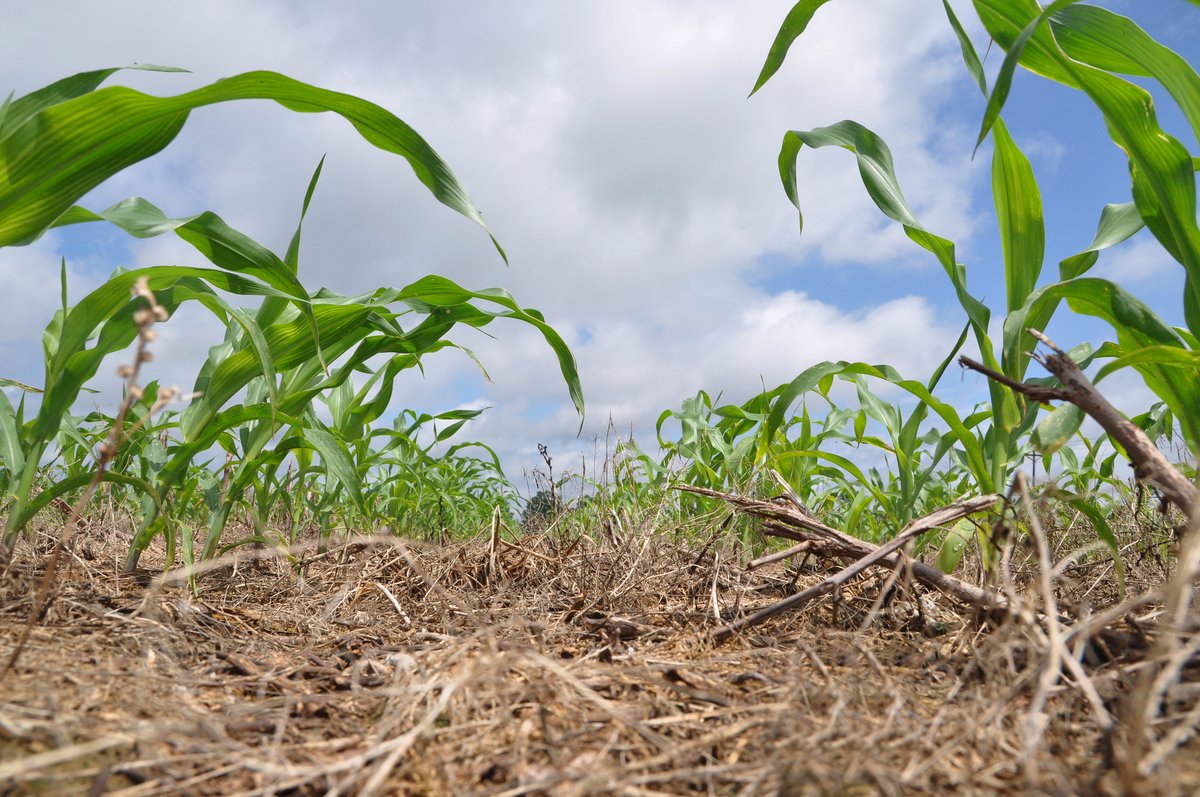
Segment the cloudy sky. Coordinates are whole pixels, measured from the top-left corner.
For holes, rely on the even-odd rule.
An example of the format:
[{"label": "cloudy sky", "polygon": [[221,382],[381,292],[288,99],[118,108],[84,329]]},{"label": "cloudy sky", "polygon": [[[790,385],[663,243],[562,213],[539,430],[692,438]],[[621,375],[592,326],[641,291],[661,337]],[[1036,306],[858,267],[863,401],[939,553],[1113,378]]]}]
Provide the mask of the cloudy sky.
[{"label": "cloudy sky", "polygon": [[[970,157],[983,106],[936,0],[840,0],[823,8],[774,80],[752,100],[746,97],[790,0],[605,0],[601,2],[261,2],[208,1],[187,7],[155,2],[14,4],[0,33],[0,90],[20,95],[73,72],[137,62],[185,66],[192,74],[121,73],[114,79],[152,93],[177,93],[239,72],[265,68],[374,101],[411,123],[450,163],[512,259],[506,268],[481,230],[431,199],[402,160],[371,148],[339,117],[292,114],[269,102],[201,108],[166,152],[114,178],[82,203],[97,210],[136,193],[177,217],[209,210],[281,253],[286,248],[312,168],[327,153],[325,170],[307,221],[300,276],[306,285],[350,294],[439,272],[468,287],[506,286],[523,305],[539,309],[572,345],[579,362],[589,412],[581,435],[552,354],[536,334],[513,321],[453,336],[484,359],[493,382],[453,350],[427,360],[425,374],[403,377],[396,404],[434,412],[459,406],[492,407],[463,434],[495,445],[513,475],[537,462],[537,443],[548,443],[559,468],[579,461],[611,422],[652,449],[656,416],[701,389],[737,404],[824,359],[885,362],[923,381],[955,340],[964,319],[937,264],[872,207],[848,152],[804,151],[799,167],[805,234],[779,184],[775,160],[783,133],[852,118],[879,132],[894,152],[903,188],[926,227],[956,241],[974,292],[999,309],[1004,293],[989,187],[990,148]],[[1087,246],[1102,204],[1129,199],[1127,171],[1094,109],[1064,87],[1019,78],[1005,116],[1041,180],[1049,233],[1045,283],[1058,260]],[[194,250],[172,237],[137,243],[90,225],[0,253],[0,375],[40,385],[40,332],[58,303],[58,263],[66,255],[74,300],[99,283],[114,267],[201,262]],[[1117,278],[1176,322],[1181,270],[1148,238],[1138,237],[1102,260],[1097,272]],[[223,332],[203,311],[185,309],[163,327],[152,376],[188,388],[199,362]],[[1200,60],[1200,12],[1183,0],[1114,0],[1103,5],[1136,15],[1151,33],[1195,63]],[[1104,327],[1063,316],[1049,330],[1064,345],[1104,339]],[[953,399],[967,407],[987,395],[980,379],[954,371],[945,380]],[[1116,383],[1127,412],[1142,410],[1148,397],[1129,381]],[[954,1],[982,53],[987,45],[966,2]],[[1165,124],[1189,146],[1196,144],[1177,114],[1166,113]]]}]

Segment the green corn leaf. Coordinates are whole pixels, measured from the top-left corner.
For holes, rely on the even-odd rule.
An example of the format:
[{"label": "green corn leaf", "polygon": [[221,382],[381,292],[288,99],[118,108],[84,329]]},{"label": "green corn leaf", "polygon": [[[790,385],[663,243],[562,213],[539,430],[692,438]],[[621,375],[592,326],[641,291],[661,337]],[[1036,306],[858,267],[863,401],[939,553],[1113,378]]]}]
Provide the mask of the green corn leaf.
[{"label": "green corn leaf", "polygon": [[[1026,328],[1026,318],[1036,315],[1041,304],[1066,300],[1073,311],[1101,318],[1110,324],[1117,336],[1121,355],[1147,349],[1172,348],[1186,351],[1182,339],[1149,308],[1118,285],[1098,278],[1083,277],[1053,284],[1034,292],[1022,309],[1010,315],[1005,324],[1018,329]],[[1189,370],[1161,363],[1161,356],[1151,356],[1142,361],[1132,363],[1150,389],[1180,417],[1189,446],[1200,447],[1200,421],[1193,409],[1200,405],[1200,382],[1190,377]],[[1102,347],[1100,354],[1111,356],[1112,347]]]},{"label": "green corn leaf", "polygon": [[277,371],[272,352],[262,329],[259,325],[254,315],[242,308],[230,308],[230,315],[242,328],[251,344],[251,348],[258,359],[260,370],[269,400],[269,406],[273,409],[278,403],[278,393],[276,383],[276,375]]},{"label": "green corn leaf", "polygon": [[975,79],[978,86],[985,97],[987,96],[987,86],[982,64],[975,48],[952,8],[948,0],[943,0],[943,7],[960,47],[964,62],[968,70]]},{"label": "green corn leaf", "polygon": [[[1069,280],[1084,274],[1092,268],[1098,260],[1101,252],[1126,240],[1145,226],[1134,203],[1106,204],[1102,210],[1095,237],[1086,249],[1061,261],[1059,265],[1060,280]],[[1028,366],[1028,354],[1037,344],[1033,337],[1027,333],[1029,329],[1045,330],[1058,306],[1058,301],[1050,300],[1041,303],[1031,312],[1023,317],[1021,325],[1005,323],[1003,338],[1004,351],[1010,353],[1015,363],[1007,373],[1018,374],[1023,378]]]},{"label": "green corn leaf", "polygon": [[[474,441],[457,444],[449,448],[443,458],[448,458],[454,456],[460,451],[470,448],[482,448],[489,456],[488,462],[498,471],[502,470],[501,463],[498,454],[489,446],[481,442]],[[652,460],[649,464],[653,467]]]},{"label": "green corn leaf", "polygon": [[[904,198],[896,176],[891,153],[885,142],[870,130],[855,122],[846,120],[828,127],[805,131],[789,131],[785,136],[779,157],[779,173],[788,197],[800,212],[796,180],[796,162],[802,147],[806,145],[814,148],[837,146],[854,153],[865,188],[879,209],[886,215],[903,226],[909,238],[933,254],[951,279],[963,307],[976,329],[986,331],[990,313],[986,306],[966,292],[965,271],[956,263],[953,243],[923,228]],[[990,352],[992,348],[989,344],[984,350]],[[801,214],[800,221],[803,229],[803,218]]]},{"label": "green corn leaf", "polygon": [[975,525],[968,519],[964,519],[957,522],[946,535],[939,550],[937,558],[937,566],[945,573],[953,572],[957,567],[968,544],[976,535]]},{"label": "green corn leaf", "polygon": [[[1034,0],[976,0],[976,8],[988,31],[1007,51],[988,103],[976,144],[977,151],[997,120],[1010,91],[1016,68],[1019,62],[1031,69],[1051,78],[1074,84],[1067,71],[1060,67],[1054,53],[1057,49],[1046,23],[1047,16],[1078,0],[1057,0],[1043,10]],[[989,11],[1011,25],[1014,20],[1027,19],[1032,11],[1033,16],[1015,37],[1010,39],[1002,34],[1011,32],[1000,26],[1000,34],[996,33],[997,25],[988,26]],[[1032,44],[1031,53],[1025,54],[1026,44]]]},{"label": "green corn leaf", "polygon": [[[1011,311],[1021,307],[1036,285],[1041,271],[1045,245],[1045,232],[1040,194],[1030,163],[1014,142],[1003,123],[994,127],[994,151],[992,175],[992,187],[1005,265],[1007,309]],[[1020,378],[1020,373],[1008,373],[1015,378]]]},{"label": "green corn leaf", "polygon": [[[1187,299],[1195,302],[1198,295],[1195,280],[1200,274],[1200,231],[1196,219],[1197,209],[1194,170],[1191,157],[1179,142],[1158,128],[1150,95],[1135,85],[1087,67],[1075,69],[1082,87],[1104,112],[1111,138],[1129,155],[1134,200],[1143,221],[1172,257],[1182,264],[1187,272],[1190,289],[1186,293]],[[1188,323],[1194,332],[1200,329],[1193,314]]]},{"label": "green corn leaf", "polygon": [[29,385],[14,379],[0,377],[0,388],[8,387],[12,387],[28,393],[43,393],[42,389]]},{"label": "green corn leaf", "polygon": [[1119,542],[1106,517],[1093,498],[1089,496],[1079,496],[1063,495],[1068,504],[1086,516],[1090,521],[1098,537],[1109,549],[1112,553],[1115,571],[1117,576],[1118,600],[1124,600],[1126,586],[1124,565],[1120,550]]},{"label": "green corn leaf", "polygon": [[952,433],[947,433],[938,436],[935,449],[922,471],[913,482],[912,489],[912,497],[914,501],[920,496],[925,487],[935,476],[941,474],[937,469],[939,464],[946,455],[951,452],[957,440],[957,436]]},{"label": "green corn leaf", "polygon": [[[272,288],[228,272],[179,266],[158,266],[116,274],[78,303],[63,320],[54,357],[48,364],[45,392],[31,435],[36,439],[48,440],[53,436],[85,383],[93,377],[104,357],[129,346],[138,333],[132,316],[142,303],[130,300],[130,290],[139,277],[145,277],[158,302],[171,313],[184,301],[197,301],[221,317],[228,306],[212,289],[216,288],[240,295],[281,295]],[[95,336],[97,341],[89,348],[86,344]]]},{"label": "green corn leaf", "polygon": [[[293,274],[298,274],[299,266],[299,256],[303,224],[322,171],[325,160],[323,155],[309,181],[302,204],[300,216],[297,226],[284,257],[284,262]],[[276,299],[266,299],[260,304],[256,317],[259,324],[265,326],[274,322],[286,304]],[[322,362],[323,368],[326,363]]]},{"label": "green corn leaf", "polygon": [[298,272],[299,264],[299,253],[303,223],[306,216],[317,185],[322,172],[326,156],[322,156],[309,181],[303,201],[299,220],[295,231],[290,241],[284,260],[294,275]]},{"label": "green corn leaf", "polygon": [[60,308],[65,315],[69,308],[68,295],[68,282],[65,256],[60,259]]},{"label": "green corn leaf", "polygon": [[[905,200],[896,177],[891,153],[885,142],[870,130],[853,121],[843,121],[827,127],[806,131],[789,131],[785,136],[778,160],[780,176],[789,199],[800,211],[796,182],[796,161],[803,146],[818,147],[837,146],[854,152],[865,188],[878,208],[888,217],[901,224],[910,239],[934,255],[951,281],[960,304],[969,319],[985,365],[996,370],[1002,369],[989,336],[990,310],[967,290],[965,268],[956,262],[954,243],[925,229],[919,222]],[[1007,433],[1016,428],[1020,420],[1017,403],[1011,391],[991,382],[989,388],[998,426]]]},{"label": "green corn leaf", "polygon": [[[1190,116],[1200,117],[1200,95],[1195,74],[1180,59],[1145,36],[1107,16],[1088,12],[1059,15],[1057,35],[1043,23],[1048,15],[1065,8],[1072,0],[1059,0],[1043,10],[1022,0],[975,0],[982,20],[990,33],[1009,50],[1004,67],[1015,66],[1016,60],[1035,71],[1050,64],[1046,73],[1086,93],[1103,114],[1110,137],[1129,159],[1134,201],[1141,218],[1170,255],[1184,266],[1187,275],[1184,305],[1185,318],[1193,332],[1200,330],[1200,228],[1197,224],[1197,209],[1193,158],[1181,144],[1159,127],[1150,93],[1114,75],[1071,57],[1057,42],[1055,35],[1071,38],[1073,23],[1092,35],[1079,55],[1097,57],[1100,42],[1112,52],[1100,62],[1127,68],[1134,63],[1161,82],[1189,109]],[[1036,64],[1026,60],[1021,51],[1024,42],[1038,41]],[[1021,34],[1007,44],[1013,24],[1025,24]],[[999,80],[992,99],[1002,103]],[[1003,14],[985,14],[982,8],[1003,10]],[[990,120],[985,116],[984,134]],[[989,102],[989,113],[996,103]]]},{"label": "green corn leaf", "polygon": [[[1022,306],[1037,284],[1042,268],[1045,244],[1045,232],[1040,194],[1030,163],[1011,138],[1002,120],[997,120],[993,128],[994,147],[992,185],[1005,267],[1007,309],[1010,313]],[[1023,337],[1002,338],[1002,371],[1011,378],[1019,380],[1024,378],[1029,358]],[[1046,304],[1047,312],[1053,312],[1054,307]]]},{"label": "green corn leaf", "polygon": [[460,420],[452,423],[440,430],[437,430],[435,437],[436,442],[443,442],[454,436],[462,427],[468,421],[464,420]]},{"label": "green corn leaf", "polygon": [[784,417],[796,400],[806,393],[812,391],[825,378],[841,371],[842,367],[839,363],[825,362],[810,367],[780,389],[768,417],[766,436],[771,439],[777,431],[784,426]]},{"label": "green corn leaf", "polygon": [[817,10],[830,0],[800,0],[788,13],[770,48],[768,55],[752,90],[750,96],[757,92],[781,67],[792,44],[805,30]]},{"label": "green corn leaf", "polygon": [[863,410],[874,420],[884,425],[888,432],[894,435],[898,433],[901,426],[901,422],[897,408],[883,401],[870,391],[867,381],[861,377],[855,377],[848,380],[855,384],[859,402]]},{"label": "green corn leaf", "polygon": [[182,73],[188,70],[173,67],[135,64],[125,67],[111,68],[80,73],[57,81],[16,100],[8,99],[0,125],[0,141],[8,137],[11,132],[27,122],[38,113],[47,108],[94,91],[109,77],[115,73],[124,70],[134,70]]},{"label": "green corn leaf", "polygon": [[1065,54],[1075,60],[1109,72],[1152,78],[1160,82],[1179,106],[1196,136],[1200,140],[1200,75],[1179,55],[1156,41],[1130,19],[1098,6],[1079,4],[1062,9],[1050,17],[1055,38]]},{"label": "green corn leaf", "polygon": [[[106,221],[138,238],[148,238],[173,232],[192,245],[215,265],[239,274],[256,278],[287,295],[305,316],[313,335],[318,332],[309,302],[308,292],[296,277],[296,270],[253,239],[229,226],[218,215],[208,212],[184,218],[169,218],[158,208],[143,198],[133,196],[99,213],[77,206],[72,207],[55,222],[55,227],[88,222]],[[324,363],[318,340],[317,356]]]},{"label": "green corn leaf", "polygon": [[[123,86],[93,90],[112,70],[82,74],[53,85],[69,87],[51,91],[51,87],[14,101],[6,112],[0,138],[0,246],[31,243],[79,198],[114,174],[162,150],[178,135],[192,110],[209,104],[248,99],[272,100],[295,112],[335,112],[348,120],[371,145],[406,158],[418,178],[438,200],[486,229],[482,216],[448,166],[419,134],[397,117],[377,105],[353,96],[321,89],[273,72],[247,72],[174,97],[153,97]],[[503,258],[503,249],[492,239]]]},{"label": "green corn leaf", "polygon": [[956,342],[952,347],[949,353],[934,371],[926,385],[931,392],[935,389],[945,371],[958,355],[966,341],[967,337],[971,330],[971,325],[969,320],[965,325]]},{"label": "green corn leaf", "polygon": [[810,458],[825,461],[831,463],[843,473],[852,476],[857,484],[872,496],[883,510],[891,514],[893,510],[891,497],[875,485],[852,460],[834,453],[820,450],[791,450],[779,454],[779,460],[784,461],[795,458]]},{"label": "green corn leaf", "polygon": [[0,462],[12,474],[23,472],[25,464],[24,449],[16,411],[5,393],[0,389]]},{"label": "green corn leaf", "polygon": [[1134,202],[1104,205],[1093,241],[1086,249],[1059,262],[1060,280],[1068,280],[1083,275],[1097,262],[1102,251],[1126,240],[1145,227]]},{"label": "green corn leaf", "polygon": [[272,417],[278,423],[298,427],[303,425],[302,419],[296,416],[286,414],[279,409],[259,404],[250,406],[238,405],[227,409],[217,414],[198,437],[191,441],[179,444],[171,450],[171,459],[160,473],[160,484],[167,488],[182,479],[188,467],[198,455],[215,445],[219,444],[222,437],[227,435],[229,430],[257,422],[271,421]]},{"label": "green corn leaf", "polygon": [[[49,485],[26,504],[16,522],[16,528],[23,528],[42,510],[55,499],[84,488],[90,483],[94,475],[91,471],[67,478]],[[135,488],[155,502],[161,514],[163,507],[153,487],[145,480],[125,474],[107,470],[102,477],[102,481],[130,486]]]},{"label": "green corn leaf", "polygon": [[345,488],[356,508],[359,512],[366,513],[361,482],[349,451],[345,444],[313,419],[309,418],[311,424],[303,430],[303,440],[320,455],[329,476]]},{"label": "green corn leaf", "polygon": [[[357,428],[364,429],[381,416],[390,404],[393,394],[395,380],[400,371],[412,366],[414,358],[410,356],[398,355],[390,358],[382,367],[377,370],[354,398],[350,412],[351,418],[349,422]],[[377,383],[381,386],[373,398],[367,399],[368,391]]]},{"label": "green corn leaf", "polygon": [[[197,391],[204,390],[185,411],[182,421],[182,429],[186,439],[193,439],[233,395],[262,373],[261,359],[252,347],[244,347],[227,356],[216,366],[207,382],[202,388],[198,384]],[[318,303],[312,306],[320,337],[329,353],[339,353],[370,331],[364,324],[373,311],[368,306]],[[263,330],[265,343],[276,369],[285,371],[316,358],[317,347],[306,321],[296,319],[289,322],[278,322]]]},{"label": "green corn leaf", "polygon": [[[875,366],[864,363],[825,362],[810,367],[791,382],[778,389],[778,396],[772,405],[768,423],[771,429],[781,428],[785,416],[797,399],[814,388],[821,380],[834,375],[862,375],[884,380],[908,392],[926,405],[946,423],[962,448],[963,458],[982,491],[991,492],[995,482],[981,443],[971,429],[971,425],[964,422],[954,407],[934,397],[924,384],[902,378],[896,370],[886,365]],[[991,417],[990,411],[980,417]]]},{"label": "green corn leaf", "polygon": [[1032,443],[1038,451],[1048,456],[1059,450],[1078,432],[1085,418],[1084,412],[1072,403],[1063,403],[1040,421],[1032,436]]},{"label": "green corn leaf", "polygon": [[465,290],[448,279],[437,275],[430,275],[404,288],[398,298],[417,309],[435,305],[445,307],[464,303],[472,299],[478,299],[506,308],[504,312],[478,311],[494,317],[515,318],[533,326],[538,330],[554,352],[574,406],[582,421],[585,409],[582,387],[575,359],[568,346],[553,328],[548,325],[538,311],[527,308],[521,308],[507,291],[497,288],[474,291]]},{"label": "green corn leaf", "polygon": [[1094,382],[1098,382],[1116,371],[1126,367],[1138,365],[1156,365],[1168,368],[1175,368],[1184,370],[1183,377],[1195,379],[1200,371],[1200,353],[1173,346],[1158,345],[1141,348],[1121,355],[1114,360],[1104,365],[1096,374]]},{"label": "green corn leaf", "polygon": [[351,381],[347,379],[325,393],[324,400],[330,411],[332,418],[332,427],[344,436],[348,433],[350,422],[350,414],[355,397],[354,387]]}]

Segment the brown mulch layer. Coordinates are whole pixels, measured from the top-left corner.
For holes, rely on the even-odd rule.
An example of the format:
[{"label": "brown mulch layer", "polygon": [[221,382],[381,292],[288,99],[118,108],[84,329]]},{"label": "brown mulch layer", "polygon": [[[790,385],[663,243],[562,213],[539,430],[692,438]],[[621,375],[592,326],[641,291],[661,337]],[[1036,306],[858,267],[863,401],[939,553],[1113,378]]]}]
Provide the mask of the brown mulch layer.
[{"label": "brown mulch layer", "polygon": [[[1147,794],[1188,794],[1200,785],[1199,747],[1184,746],[1139,783],[1121,779],[1114,765],[1114,737],[1102,732],[1080,690],[1059,685],[1046,705],[1044,736],[1025,758],[1026,707],[1044,657],[1014,620],[996,629],[937,595],[907,589],[873,611],[883,574],[869,574],[835,595],[718,647],[708,640],[718,610],[725,621],[819,581],[830,569],[742,571],[733,548],[698,547],[651,535],[619,545],[538,538],[491,550],[486,542],[431,546],[372,537],[320,554],[229,561],[199,578],[197,596],[175,579],[144,584],[117,576],[118,546],[78,547],[58,578],[57,595],[16,666],[0,683],[0,794],[164,795],[472,794],[509,795],[1118,793],[1131,786]],[[0,581],[0,657],[7,660],[30,610],[45,557],[26,541]],[[1116,713],[1136,665],[1120,650],[1112,661],[1092,663],[1090,673],[1106,705]]]}]

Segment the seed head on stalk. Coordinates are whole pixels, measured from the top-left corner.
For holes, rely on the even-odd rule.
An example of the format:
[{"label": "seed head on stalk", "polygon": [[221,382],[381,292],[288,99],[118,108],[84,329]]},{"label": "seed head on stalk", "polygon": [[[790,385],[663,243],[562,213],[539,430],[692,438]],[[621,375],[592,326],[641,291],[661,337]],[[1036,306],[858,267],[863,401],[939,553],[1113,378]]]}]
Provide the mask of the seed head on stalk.
[{"label": "seed head on stalk", "polygon": [[62,553],[82,519],[83,510],[91,500],[103,480],[109,466],[115,458],[124,439],[145,421],[177,397],[181,391],[175,386],[160,389],[154,406],[126,432],[124,428],[125,420],[134,403],[141,399],[144,393],[139,381],[141,366],[154,358],[148,347],[156,338],[154,324],[166,321],[169,315],[168,311],[158,303],[145,277],[140,277],[132,288],[133,297],[142,299],[146,306],[136,311],[133,317],[138,327],[138,339],[132,364],[123,364],[117,370],[117,374],[124,382],[125,396],[104,441],[97,450],[96,467],[89,484],[73,506],[49,560],[37,591],[30,616],[12,653],[0,674],[1,679],[14,668],[33,628],[45,615],[50,606],[51,592]]}]

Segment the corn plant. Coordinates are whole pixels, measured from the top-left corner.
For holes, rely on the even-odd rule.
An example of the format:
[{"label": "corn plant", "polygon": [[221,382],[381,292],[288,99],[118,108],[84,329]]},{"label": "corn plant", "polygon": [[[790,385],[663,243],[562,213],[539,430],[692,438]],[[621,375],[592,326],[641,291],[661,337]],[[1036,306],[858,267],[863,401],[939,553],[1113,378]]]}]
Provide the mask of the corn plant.
[{"label": "corn plant", "polygon": [[[1200,331],[1200,227],[1197,223],[1195,173],[1200,163],[1181,142],[1160,128],[1150,93],[1118,74],[1147,77],[1157,81],[1183,112],[1194,137],[1200,139],[1200,76],[1185,60],[1150,37],[1131,20],[1101,8],[1058,0],[1043,10],[1035,4],[976,3],[987,31],[1008,51],[989,102],[980,135],[987,135],[1003,106],[1017,65],[1083,92],[1103,114],[1110,137],[1128,159],[1133,202],[1106,207],[1092,250],[1097,251],[1108,240],[1130,235],[1145,226],[1173,259],[1184,268],[1186,278],[1182,303],[1187,329],[1172,328],[1123,287],[1110,281],[1083,276],[1096,258],[1063,262],[1059,281],[1029,296],[1023,308],[1006,323],[1005,335],[1019,338],[1027,327],[1037,328],[1058,301],[1066,300],[1073,311],[1099,317],[1111,325],[1118,340],[1106,350],[1114,359],[1097,373],[1096,382],[1120,368],[1132,366],[1178,419],[1182,435],[1195,456],[1200,450],[1200,389],[1197,385],[1197,335]],[[1078,427],[1082,414],[1063,408],[1060,436]]]},{"label": "corn plant", "polygon": [[[965,64],[987,101],[979,142],[992,135],[992,189],[1003,255],[1006,295],[1003,337],[997,346],[989,336],[991,310],[968,290],[967,268],[956,260],[954,243],[922,226],[906,202],[895,174],[890,151],[880,136],[855,122],[843,121],[827,127],[787,133],[778,159],[784,191],[800,211],[795,164],[803,148],[836,146],[854,153],[867,192],[883,214],[902,225],[907,237],[933,255],[950,281],[986,366],[1016,381],[1025,381],[1034,341],[1026,330],[1044,328],[1063,299],[1075,311],[1098,316],[1112,324],[1118,342],[1072,352],[1084,364],[1096,355],[1114,359],[1099,371],[1097,380],[1125,365],[1137,368],[1149,386],[1180,419],[1188,444],[1198,451],[1196,359],[1196,333],[1200,325],[1200,235],[1196,226],[1194,162],[1181,144],[1158,127],[1149,93],[1113,75],[1114,71],[1157,79],[1183,110],[1194,131],[1200,131],[1200,78],[1182,58],[1155,42],[1130,20],[1100,8],[1059,0],[1043,10],[1034,0],[976,0],[974,5],[989,35],[1009,52],[990,93],[977,52],[946,0],[946,17],[958,39]],[[1104,206],[1092,244],[1059,263],[1059,282],[1039,288],[1045,241],[1040,192],[1029,162],[999,117],[1016,65],[1085,92],[1103,112],[1113,141],[1129,156],[1134,202]],[[997,382],[989,382],[990,404],[964,424],[952,408],[934,403],[931,394],[900,383],[880,367],[877,375],[906,388],[945,420],[956,439],[952,454],[969,469],[980,492],[997,492],[1024,453],[1040,409]],[[1172,329],[1129,293],[1110,281],[1082,277],[1097,261],[1102,251],[1127,239],[1145,225],[1188,272],[1184,303],[1189,330]],[[788,51],[827,0],[801,0],[784,20],[753,90],[758,91],[783,64]],[[1034,441],[1051,453],[1077,432],[1083,415],[1071,405],[1046,416]],[[810,369],[780,391],[771,412],[771,424],[780,425],[793,402],[831,373],[828,363]],[[1097,527],[1104,540],[1115,547],[1112,535]]]}]

